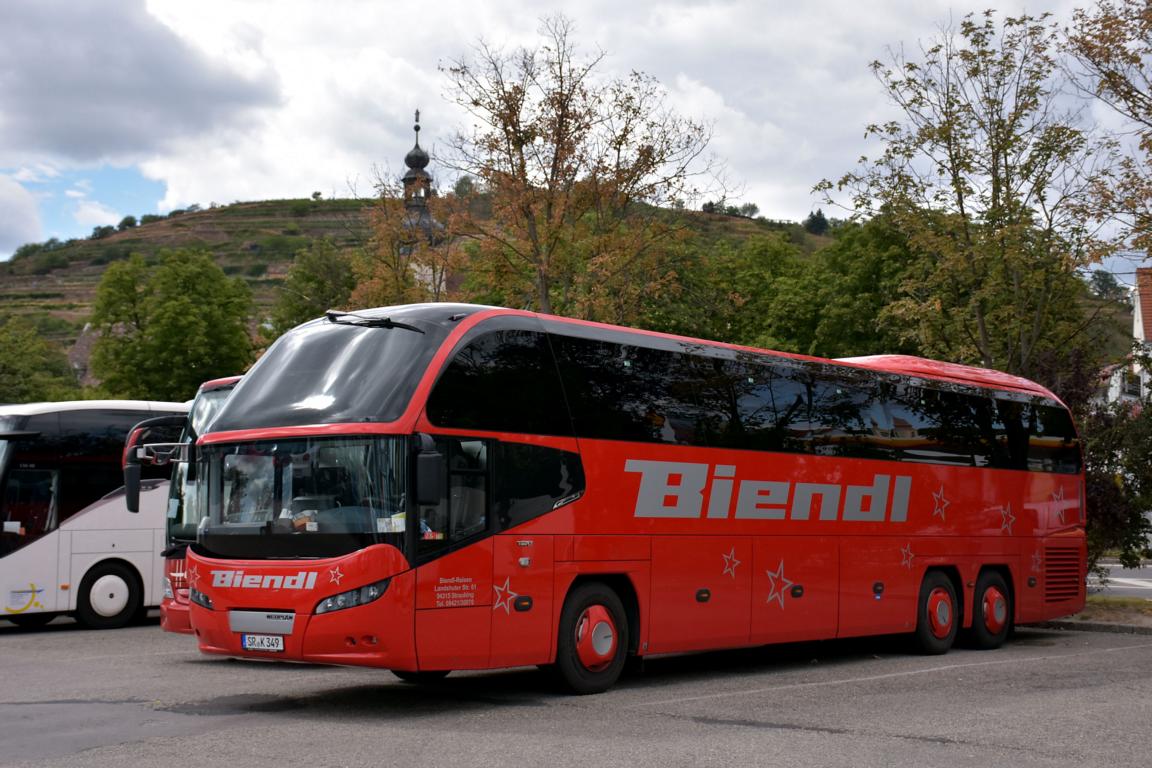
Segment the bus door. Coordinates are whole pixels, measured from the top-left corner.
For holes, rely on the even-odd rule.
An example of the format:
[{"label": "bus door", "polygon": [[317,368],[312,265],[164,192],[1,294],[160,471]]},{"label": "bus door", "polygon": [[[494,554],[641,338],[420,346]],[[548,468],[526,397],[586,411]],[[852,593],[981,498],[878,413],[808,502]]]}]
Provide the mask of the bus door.
[{"label": "bus door", "polygon": [[553,590],[554,552],[552,535],[502,534],[494,538],[491,666],[500,666],[548,663],[553,635]]},{"label": "bus door", "polygon": [[428,474],[429,463],[439,463],[437,497],[418,499],[415,530],[417,571],[416,610],[416,643],[420,670],[446,670],[488,667],[493,598],[493,540],[489,535],[487,441],[455,438],[436,438],[434,449],[426,449],[418,459],[419,471]]},{"label": "bus door", "polygon": [[60,596],[57,584],[68,582],[67,574],[57,574],[57,540],[43,538],[58,528],[61,516],[61,476],[59,445],[59,419],[57,413],[30,416],[20,431],[6,435],[8,442],[7,471],[0,467],[3,483],[0,493],[0,518],[3,522],[0,537],[0,558],[6,559],[0,591],[2,616],[62,610],[69,606],[58,604]]}]

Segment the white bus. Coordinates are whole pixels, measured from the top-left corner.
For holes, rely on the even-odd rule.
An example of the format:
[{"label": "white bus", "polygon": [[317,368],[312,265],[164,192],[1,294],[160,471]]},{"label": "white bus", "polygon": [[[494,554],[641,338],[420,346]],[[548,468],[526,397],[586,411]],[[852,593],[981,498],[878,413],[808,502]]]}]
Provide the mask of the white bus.
[{"label": "white bus", "polygon": [[144,417],[187,413],[188,403],[110,400],[0,405],[0,617],[22,626],[40,626],[58,615],[70,615],[91,628],[123,627],[148,607],[159,605],[162,592],[163,562],[160,554],[166,547],[165,516],[169,468],[157,468],[143,481],[139,515],[128,512],[123,489],[122,458],[127,432]]}]

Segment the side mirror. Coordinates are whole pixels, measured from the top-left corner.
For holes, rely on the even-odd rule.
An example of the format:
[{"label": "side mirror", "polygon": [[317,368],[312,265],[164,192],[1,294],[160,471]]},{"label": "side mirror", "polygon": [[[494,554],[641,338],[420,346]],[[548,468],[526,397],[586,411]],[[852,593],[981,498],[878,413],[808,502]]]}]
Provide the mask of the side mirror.
[{"label": "side mirror", "polygon": [[444,498],[446,483],[446,473],[444,456],[436,450],[435,444],[430,436],[421,434],[419,438],[419,446],[416,458],[416,501],[419,506],[437,506]]},{"label": "side mirror", "polygon": [[172,461],[186,460],[188,446],[178,442],[188,417],[181,415],[171,415],[147,419],[137,424],[129,431],[122,456],[122,465],[126,497],[125,502],[127,509],[133,513],[139,512],[139,497],[142,466],[163,466]]},{"label": "side mirror", "polygon": [[126,463],[123,469],[123,473],[125,490],[125,501],[128,511],[132,513],[139,513],[139,507],[140,486],[141,474],[141,467],[139,463]]}]

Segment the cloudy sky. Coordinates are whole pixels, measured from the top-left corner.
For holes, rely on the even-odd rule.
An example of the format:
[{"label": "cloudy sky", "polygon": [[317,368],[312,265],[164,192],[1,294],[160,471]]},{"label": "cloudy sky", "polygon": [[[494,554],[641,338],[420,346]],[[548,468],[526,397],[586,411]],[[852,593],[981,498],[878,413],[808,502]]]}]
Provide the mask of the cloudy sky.
[{"label": "cloudy sky", "polygon": [[[86,236],[96,226],[191,205],[286,197],[368,195],[375,168],[398,174],[412,141],[412,111],[422,110],[422,144],[434,152],[464,118],[448,100],[439,66],[468,54],[477,39],[508,48],[537,41],[540,16],[563,11],[576,23],[575,38],[585,51],[604,50],[604,74],[644,71],[660,80],[680,114],[715,124],[711,150],[727,163],[729,180],[742,189],[738,202],[753,202],[769,217],[801,221],[818,203],[809,190],[823,178],[837,178],[875,148],[864,141],[864,126],[890,113],[868,65],[892,46],[914,47],[946,24],[990,3],[931,0],[811,0],[806,3],[778,3],[761,0],[596,0],[552,5],[538,0],[443,0],[436,2],[384,0],[0,0],[0,259],[23,243]],[[1075,1],[1057,2],[1039,8],[1066,20]],[[1023,2],[996,4],[1002,12],[1019,13]]]}]

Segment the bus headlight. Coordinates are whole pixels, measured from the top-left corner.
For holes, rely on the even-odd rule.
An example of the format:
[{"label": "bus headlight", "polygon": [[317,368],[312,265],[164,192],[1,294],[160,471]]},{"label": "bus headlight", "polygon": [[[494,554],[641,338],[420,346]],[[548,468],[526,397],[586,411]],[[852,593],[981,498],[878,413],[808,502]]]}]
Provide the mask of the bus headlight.
[{"label": "bus headlight", "polygon": [[174,599],[174,593],[170,579],[166,575],[163,579],[163,594],[164,598],[169,599]]},{"label": "bus headlight", "polygon": [[386,591],[390,583],[390,579],[385,579],[369,585],[334,595],[324,599],[317,605],[314,611],[316,615],[337,611],[370,603],[380,598]]},{"label": "bus headlight", "polygon": [[213,602],[209,596],[192,586],[189,590],[189,597],[190,601],[209,610],[214,610]]}]

